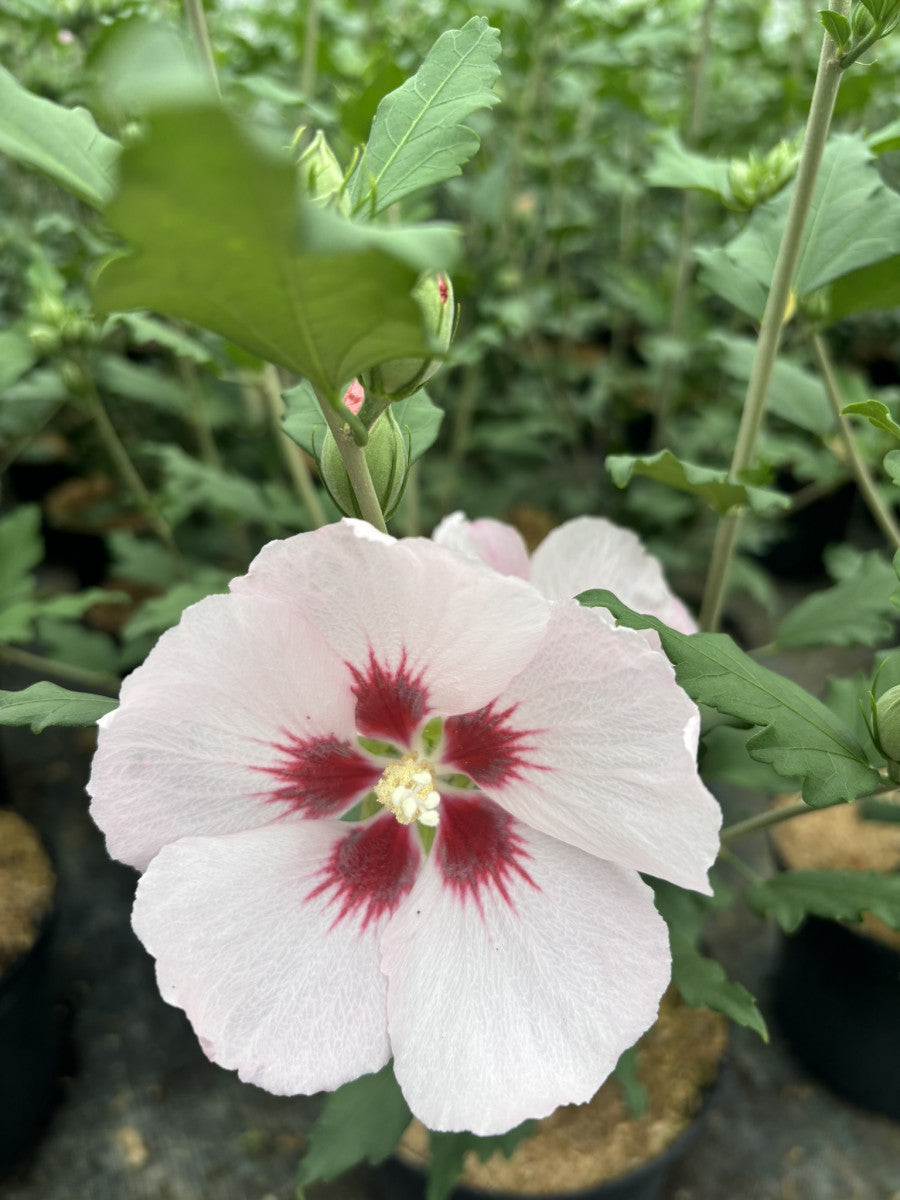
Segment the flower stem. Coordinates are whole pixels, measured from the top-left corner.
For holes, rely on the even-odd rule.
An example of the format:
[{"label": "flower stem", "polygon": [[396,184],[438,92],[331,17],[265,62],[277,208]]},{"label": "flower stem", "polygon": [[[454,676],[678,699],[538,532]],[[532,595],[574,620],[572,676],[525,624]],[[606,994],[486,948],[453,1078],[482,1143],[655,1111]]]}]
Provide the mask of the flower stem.
[{"label": "flower stem", "polygon": [[831,407],[837,421],[839,434],[845,448],[856,483],[876,523],[895,549],[900,549],[900,528],[879,494],[873,479],[855,441],[850,423],[841,412],[843,405],[827,346],[821,335],[815,333],[812,337],[813,349]]},{"label": "flower stem", "polygon": [[362,517],[380,531],[387,533],[386,522],[373,483],[363,448],[356,443],[348,423],[344,422],[325,399],[317,394],[321,409],[335,440]]},{"label": "flower stem", "polygon": [[103,690],[114,694],[118,693],[121,681],[117,676],[109,672],[94,670],[80,667],[7,645],[0,648],[0,660],[38,672]]},{"label": "flower stem", "polygon": [[768,810],[753,817],[735,823],[723,829],[721,835],[721,842],[723,846],[747,836],[764,830],[772,826],[808,813],[820,810],[801,801],[792,804]]},{"label": "flower stem", "polygon": [[760,882],[762,877],[740,858],[724,845],[721,845],[719,853],[719,858],[730,866],[750,884],[755,884]]},{"label": "flower stem", "polygon": [[300,90],[308,106],[312,103],[315,89],[320,17],[319,0],[307,0],[306,11],[306,21],[300,82]]},{"label": "flower stem", "polygon": [[284,403],[281,393],[281,383],[277,369],[273,364],[267,363],[262,370],[261,385],[270,421],[286,466],[298,495],[309,514],[313,527],[318,528],[329,522],[312,479],[304,452],[288,435],[281,424],[284,411]]},{"label": "flower stem", "polygon": [[191,37],[216,91],[216,95],[221,99],[220,91],[212,46],[210,39],[203,6],[203,0],[184,0],[184,10]]},{"label": "flower stem", "polygon": [[[763,417],[766,398],[780,343],[783,325],[791,300],[791,289],[839,86],[843,72],[832,39],[825,34],[791,202],[774,269],[772,281],[759,333],[729,477],[735,479],[752,464]],[[740,529],[741,515],[735,514],[722,518],[717,529],[700,617],[701,629],[712,630],[718,627],[725,595],[728,572]],[[848,15],[850,0],[831,0],[830,10]]]}]

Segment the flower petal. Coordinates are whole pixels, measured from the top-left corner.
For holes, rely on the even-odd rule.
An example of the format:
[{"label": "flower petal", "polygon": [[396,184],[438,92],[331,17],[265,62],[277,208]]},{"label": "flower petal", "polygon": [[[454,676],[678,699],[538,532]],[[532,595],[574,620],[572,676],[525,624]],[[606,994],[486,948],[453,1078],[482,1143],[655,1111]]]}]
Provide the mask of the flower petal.
[{"label": "flower petal", "polygon": [[[380,1069],[390,1057],[385,1010],[386,981],[379,968],[379,933],[396,901],[409,887],[418,857],[407,831],[389,818],[369,824],[365,833],[391,825],[405,835],[405,844],[374,864],[375,855],[345,853],[347,842],[363,828],[338,822],[289,819],[264,828],[223,837],[185,839],[160,850],[139,883],[133,918],[136,932],[157,961],[157,979],[164,999],[185,1011],[210,1058],[248,1081],[277,1094],[313,1093]],[[375,877],[373,865],[394,873]]]},{"label": "flower petal", "polygon": [[[356,748],[351,674],[296,611],[279,602],[252,596],[212,596],[187,610],[178,626],[164,634],[145,662],[123,684],[120,707],[103,723],[88,789],[93,798],[91,814],[106,834],[110,854],[143,870],[161,846],[182,836],[222,833],[263,825],[290,808],[302,808],[302,787],[310,791],[313,816],[336,811],[328,803],[327,787],[334,786],[336,809],[347,808],[357,794],[365,794],[379,773],[374,769],[370,783],[359,758],[323,761],[323,746]],[[306,747],[306,759],[296,748]]]},{"label": "flower petal", "polygon": [[377,534],[362,522],[348,520],[266,546],[254,561],[247,575],[232,582],[233,593],[282,598],[307,617],[340,657],[364,678],[375,668],[384,679],[402,676],[425,694],[423,712],[453,713],[476,708],[490,700],[525,664],[540,644],[549,614],[547,602],[524,581],[505,577],[427,539],[411,538],[396,541]]},{"label": "flower petal", "polygon": [[610,590],[621,600],[639,613],[653,615],[678,631],[688,634],[697,632],[697,625],[685,606],[669,589],[658,560],[648,553],[634,533],[599,517],[581,517],[567,522],[550,532],[534,553],[531,562],[531,582],[552,601],[570,599],[589,589],[598,588]]},{"label": "flower petal", "polygon": [[709,894],[706,873],[717,855],[721,810],[698,776],[696,761],[699,720],[696,706],[676,683],[672,666],[635,631],[606,626],[589,610],[562,604],[556,606],[541,652],[497,699],[497,708],[505,714],[504,746],[519,732],[515,765],[499,779],[484,781],[489,794],[508,811],[535,828],[611,861]]},{"label": "flower petal", "polygon": [[384,933],[382,966],[388,977],[388,1021],[396,1076],[413,1113],[434,1130],[470,1130],[482,1135],[501,1133],[530,1117],[543,1117],[560,1104],[587,1101],[613,1069],[619,1057],[653,1022],[671,970],[666,927],[653,906],[652,894],[638,876],[522,826],[515,831],[526,853],[527,878],[515,872],[506,876],[505,893],[485,885],[477,902],[443,878],[435,848],[408,899],[399,907]]},{"label": "flower petal", "polygon": [[431,534],[434,541],[469,557],[481,559],[501,574],[517,576],[526,580],[530,578],[530,567],[527,548],[521,535],[515,527],[488,517],[469,522],[462,512],[454,512],[443,519]]}]

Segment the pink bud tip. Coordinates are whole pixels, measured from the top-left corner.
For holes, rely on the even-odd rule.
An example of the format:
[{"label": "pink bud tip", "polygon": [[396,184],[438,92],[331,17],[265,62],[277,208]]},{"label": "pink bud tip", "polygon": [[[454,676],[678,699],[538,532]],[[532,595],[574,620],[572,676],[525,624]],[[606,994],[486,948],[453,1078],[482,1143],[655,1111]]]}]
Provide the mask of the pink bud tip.
[{"label": "pink bud tip", "polygon": [[439,295],[441,303],[446,303],[448,298],[449,292],[447,282],[444,276],[439,274],[438,277],[438,285]]},{"label": "pink bud tip", "polygon": [[354,381],[347,389],[343,397],[343,403],[354,415],[358,414],[366,396],[363,387],[358,381]]}]

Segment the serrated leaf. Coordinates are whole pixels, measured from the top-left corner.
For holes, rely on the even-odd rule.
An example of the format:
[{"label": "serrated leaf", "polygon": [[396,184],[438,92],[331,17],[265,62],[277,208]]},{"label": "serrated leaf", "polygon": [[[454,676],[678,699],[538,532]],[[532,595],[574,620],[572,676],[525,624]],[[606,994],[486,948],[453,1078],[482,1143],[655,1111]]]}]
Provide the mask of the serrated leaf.
[{"label": "serrated leaf", "polygon": [[439,1133],[432,1131],[429,1138],[431,1154],[425,1200],[445,1200],[451,1193],[462,1171],[466,1155],[473,1151],[482,1162],[498,1151],[509,1157],[515,1149],[534,1129],[535,1121],[527,1121],[502,1135],[483,1137],[466,1132],[456,1133]]},{"label": "serrated leaf", "polygon": [[684,635],[668,628],[657,619],[633,612],[609,591],[592,590],[577,597],[585,607],[606,607],[620,624],[639,629],[653,628],[659,634],[664,650],[675,667],[677,681],[695,701],[759,729],[747,742],[748,752],[760,761],[767,762],[784,778],[802,780],[803,801],[818,808],[871,793],[882,785],[879,773],[869,765],[858,739],[827,707],[800,686],[755,662],[725,634]]},{"label": "serrated leaf", "polygon": [[118,143],[101,132],[90,113],[80,108],[68,109],[29,92],[6,70],[0,66],[0,150],[19,162],[39,170],[86,202],[100,209],[112,195],[116,162],[121,149]]},{"label": "serrated leaf", "polygon": [[722,724],[705,731],[702,737],[703,752],[700,762],[701,773],[705,781],[716,781],[765,795],[772,795],[800,789],[797,781],[787,780],[772,769],[770,765],[752,758],[747,749],[747,742],[753,731],[731,725]]},{"label": "serrated leaf", "polygon": [[644,178],[650,186],[704,191],[721,199],[730,198],[729,167],[726,161],[707,157],[687,150],[674,130],[666,129],[659,135],[655,148],[653,161]]},{"label": "serrated leaf", "polygon": [[379,102],[366,148],[348,186],[355,211],[368,209],[370,202],[377,213],[413,192],[460,174],[462,165],[477,152],[480,137],[462,122],[474,111],[497,103],[499,98],[490,89],[500,70],[495,62],[500,50],[499,34],[484,17],[472,17],[463,28],[442,33],[415,75]]},{"label": "serrated leaf", "polygon": [[746,893],[747,903],[760,915],[772,914],[787,933],[794,931],[807,915],[837,920],[861,921],[865,913],[872,913],[893,928],[900,928],[900,874],[883,874],[873,871],[833,870],[791,870],[750,885]]},{"label": "serrated leaf", "polygon": [[362,1076],[344,1085],[326,1097],[322,1110],[309,1135],[308,1148],[299,1168],[298,1181],[301,1186],[319,1181],[328,1182],[358,1163],[365,1161],[373,1165],[384,1161],[394,1149],[411,1119],[411,1114],[394,1076],[392,1064],[388,1064],[377,1073]]},{"label": "serrated leaf", "polygon": [[[875,165],[873,156],[862,137],[836,134],[826,147],[803,239],[792,288],[798,300],[841,277],[900,254],[900,196],[885,185]],[[702,253],[701,281],[758,320],[762,315],[792,195],[793,185],[756,210],[744,230],[724,247]]]},{"label": "serrated leaf", "polygon": [[819,10],[818,15],[829,36],[835,44],[839,53],[848,47],[852,40],[852,30],[849,20],[843,14],[827,10]]},{"label": "serrated leaf", "polygon": [[843,415],[858,415],[866,417],[873,426],[891,434],[900,441],[900,425],[892,417],[890,411],[885,404],[874,400],[867,401],[848,404],[842,410]]},{"label": "serrated leaf", "polygon": [[29,725],[35,734],[50,726],[87,726],[93,724],[118,705],[116,699],[95,694],[70,691],[48,681],[42,681],[20,691],[0,691],[0,725],[20,726]]},{"label": "serrated leaf", "polygon": [[652,878],[655,906],[667,924],[672,955],[672,981],[688,1005],[695,1007],[708,1007],[722,1013],[739,1024],[754,1030],[765,1040],[769,1040],[766,1023],[751,993],[740,983],[728,980],[724,970],[718,962],[703,955],[696,946],[707,918],[718,902],[663,881]]},{"label": "serrated leaf", "polygon": [[787,507],[790,499],[774,491],[729,480],[727,473],[680,460],[667,448],[655,454],[642,456],[618,455],[606,456],[605,465],[617,487],[624,488],[635,474],[645,476],[680,491],[699,496],[721,516],[739,508],[750,506],[754,511],[765,512]]},{"label": "serrated leaf", "polygon": [[861,556],[858,568],[852,576],[828,588],[808,596],[793,608],[777,627],[774,640],[780,647],[793,649],[825,645],[851,646],[856,645],[876,646],[892,636],[897,615],[890,597],[898,582],[893,566],[875,551]]},{"label": "serrated leaf", "polygon": [[328,396],[366,369],[388,359],[429,355],[420,309],[410,293],[423,271],[449,268],[457,249],[456,235],[446,226],[375,227],[351,222],[318,207],[298,193],[298,175],[288,154],[279,155],[250,141],[221,109],[201,106],[160,111],[150,120],[148,138],[125,149],[121,162],[121,187],[105,213],[112,229],[133,246],[133,253],[108,263],[97,281],[94,300],[103,312],[143,307],[187,319],[223,335],[244,349],[310,380]]},{"label": "serrated leaf", "polygon": [[127,642],[149,634],[158,635],[177,624],[186,608],[212,594],[226,592],[231,577],[229,573],[211,568],[203,568],[191,580],[177,583],[161,595],[146,599],[122,629],[122,637]]}]

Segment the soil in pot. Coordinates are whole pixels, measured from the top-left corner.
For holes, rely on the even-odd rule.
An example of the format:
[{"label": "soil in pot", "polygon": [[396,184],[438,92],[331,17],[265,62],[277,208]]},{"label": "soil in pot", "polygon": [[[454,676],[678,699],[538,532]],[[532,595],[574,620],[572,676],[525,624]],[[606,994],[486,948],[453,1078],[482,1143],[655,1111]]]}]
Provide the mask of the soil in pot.
[{"label": "soil in pot", "polygon": [[0,1172],[10,1168],[36,1137],[52,1105],[56,1089],[58,1045],[47,961],[48,926],[54,900],[55,876],[49,859],[34,829],[15,813],[0,809],[0,1065]]},{"label": "soil in pot", "polygon": [[[717,1013],[687,1006],[673,990],[663,998],[658,1021],[638,1044],[638,1076],[647,1091],[647,1111],[640,1117],[631,1116],[618,1082],[610,1079],[588,1104],[563,1107],[538,1123],[534,1133],[519,1145],[508,1159],[498,1152],[483,1163],[470,1153],[456,1194],[461,1197],[586,1195],[652,1197],[672,1161],[665,1152],[683,1139],[700,1111],[704,1097],[717,1077],[727,1041],[727,1021]],[[422,1169],[428,1162],[428,1132],[414,1121],[398,1146],[397,1157],[406,1165]],[[641,1174],[641,1190],[629,1190],[628,1180],[636,1179]],[[647,1174],[645,1164],[657,1161],[660,1170]]]},{"label": "soil in pot", "polygon": [[[900,933],[868,913],[861,923],[845,924],[809,917],[797,932],[785,938],[773,978],[772,1013],[800,1061],[838,1094],[868,1109],[900,1120]],[[859,804],[834,806],[773,827],[771,837],[777,856],[785,866],[797,869],[838,869],[873,870],[888,873],[900,870],[900,827],[899,823],[861,820]]]}]

